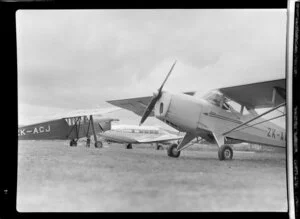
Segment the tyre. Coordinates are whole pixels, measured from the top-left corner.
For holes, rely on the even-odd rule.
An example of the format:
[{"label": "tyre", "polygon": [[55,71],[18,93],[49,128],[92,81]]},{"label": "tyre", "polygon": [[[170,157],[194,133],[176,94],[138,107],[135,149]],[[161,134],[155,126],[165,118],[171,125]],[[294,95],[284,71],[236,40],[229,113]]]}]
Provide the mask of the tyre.
[{"label": "tyre", "polygon": [[231,160],[233,156],[233,152],[232,148],[228,145],[223,145],[219,148],[218,153],[219,160]]},{"label": "tyre", "polygon": [[71,147],[76,146],[77,146],[77,144],[74,139],[72,139],[69,144]]},{"label": "tyre", "polygon": [[167,150],[167,152],[168,156],[176,158],[180,156],[180,151],[177,150],[177,146],[178,146],[177,144],[173,144],[169,146]]},{"label": "tyre", "polygon": [[156,150],[163,150],[163,146],[161,145],[157,145]]},{"label": "tyre", "polygon": [[101,141],[97,141],[96,143],[95,141],[95,148],[102,148],[102,144],[103,145]]}]

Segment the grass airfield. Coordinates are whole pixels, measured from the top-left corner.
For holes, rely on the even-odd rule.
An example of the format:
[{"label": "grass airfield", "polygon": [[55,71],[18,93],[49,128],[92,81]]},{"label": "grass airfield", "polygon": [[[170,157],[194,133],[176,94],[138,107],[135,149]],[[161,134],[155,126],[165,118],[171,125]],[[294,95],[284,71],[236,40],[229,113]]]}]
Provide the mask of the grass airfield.
[{"label": "grass airfield", "polygon": [[286,156],[284,152],[264,152],[234,151],[234,158],[230,161],[218,161],[217,146],[195,145],[181,152],[180,158],[172,158],[167,156],[166,150],[156,150],[150,145],[133,145],[133,150],[125,149],[125,145],[115,144],[104,144],[103,149],[97,149],[92,146],[87,149],[83,142],[76,147],[69,147],[67,141],[19,141],[18,152],[17,211],[22,212],[151,212],[189,211],[206,212],[222,211],[226,212],[251,211],[272,211],[283,212],[287,211],[286,162]]}]

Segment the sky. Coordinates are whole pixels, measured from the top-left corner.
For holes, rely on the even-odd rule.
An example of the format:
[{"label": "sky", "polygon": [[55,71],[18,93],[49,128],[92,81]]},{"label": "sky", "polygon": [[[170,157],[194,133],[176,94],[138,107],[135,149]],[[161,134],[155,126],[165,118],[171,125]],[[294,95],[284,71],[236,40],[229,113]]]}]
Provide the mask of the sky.
[{"label": "sky", "polygon": [[[17,48],[18,82],[18,116],[19,124],[27,124],[37,119],[46,119],[50,115],[75,109],[104,108],[112,107],[106,100],[130,98],[152,95],[161,84],[174,61],[178,61],[164,88],[172,92],[199,91],[204,93],[212,89],[281,78],[285,78],[286,14],[286,9],[180,9],[122,10],[19,10],[16,14]],[[111,115],[123,117],[119,119],[132,124],[138,124],[140,118],[131,112],[123,110]],[[157,119],[151,118],[146,121],[145,125],[154,124],[160,124]]]}]

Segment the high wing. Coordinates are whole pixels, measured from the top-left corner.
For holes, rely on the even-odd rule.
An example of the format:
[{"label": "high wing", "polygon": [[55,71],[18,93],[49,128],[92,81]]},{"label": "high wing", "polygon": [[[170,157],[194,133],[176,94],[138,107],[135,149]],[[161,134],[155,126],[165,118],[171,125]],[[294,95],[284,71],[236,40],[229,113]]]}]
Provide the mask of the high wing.
[{"label": "high wing", "polygon": [[[131,111],[140,116],[142,116],[146,108],[152,97],[153,96],[148,96],[144,97],[132,98],[128,99],[114,100],[106,101],[109,103],[115,106],[123,108]],[[152,111],[149,116],[154,116],[154,114]]]},{"label": "high wing", "polygon": [[286,96],[286,79],[279,79],[277,80],[267,81],[261,82],[242,85],[222,88],[217,89],[220,91],[226,96],[234,101],[251,108],[265,108],[272,107],[276,106],[285,102]]}]

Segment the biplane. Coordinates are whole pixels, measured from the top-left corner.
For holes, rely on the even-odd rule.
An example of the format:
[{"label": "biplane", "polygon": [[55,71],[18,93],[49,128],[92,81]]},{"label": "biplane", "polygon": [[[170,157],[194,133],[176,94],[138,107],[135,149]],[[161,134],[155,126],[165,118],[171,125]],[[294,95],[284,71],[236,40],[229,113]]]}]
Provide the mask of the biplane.
[{"label": "biplane", "polygon": [[150,126],[145,126],[129,125],[122,124],[118,125],[112,125],[111,129],[105,132],[97,134],[106,141],[110,143],[111,142],[122,144],[126,144],[126,149],[132,149],[132,144],[156,144],[156,150],[163,149],[163,144],[170,144],[170,142],[178,140],[184,137],[178,133],[171,133],[171,131],[164,129],[160,127]]},{"label": "biplane", "polygon": [[[270,121],[286,115],[285,111],[286,99],[285,79],[274,80],[221,88],[213,90],[202,96],[199,92],[172,93],[162,90],[176,63],[175,61],[162,84],[157,91],[152,96],[106,101],[111,104],[129,110],[142,117],[140,122],[140,126],[146,120],[148,116],[154,116],[179,131],[186,133],[183,139],[177,144],[172,144],[167,151],[169,157],[179,157],[181,151],[192,144],[187,144],[197,137],[218,145],[218,156],[220,160],[230,160],[233,156],[232,144],[245,142],[276,147],[286,147],[286,132],[284,128],[275,124]],[[262,117],[280,108],[284,108],[280,115],[267,119]],[[257,109],[270,108],[262,114],[257,113]]]},{"label": "biplane", "polygon": [[[93,118],[93,114],[99,116],[99,110],[78,110],[66,114],[60,118],[53,118],[50,120],[42,122],[19,127],[18,130],[18,140],[70,140],[70,146],[77,146],[77,142],[80,138],[87,137],[87,146],[90,146],[90,138],[93,134],[94,138],[94,144],[96,148],[102,148],[102,142],[97,140],[97,133],[106,131],[110,129],[112,121],[119,121],[118,119],[101,117],[96,119]],[[117,109],[109,110],[105,113],[111,112],[117,110]],[[103,109],[101,112],[104,113]],[[58,117],[57,115],[53,117]]]}]

